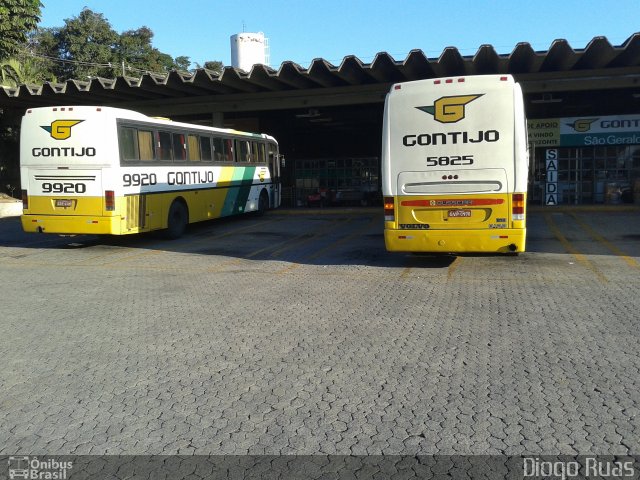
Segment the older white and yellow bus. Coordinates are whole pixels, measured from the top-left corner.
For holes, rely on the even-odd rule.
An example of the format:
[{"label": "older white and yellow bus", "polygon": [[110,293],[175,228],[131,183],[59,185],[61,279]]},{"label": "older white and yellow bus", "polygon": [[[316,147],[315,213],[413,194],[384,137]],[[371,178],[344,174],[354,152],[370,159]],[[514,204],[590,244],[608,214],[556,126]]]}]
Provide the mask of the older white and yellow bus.
[{"label": "older white and yellow bus", "polygon": [[188,223],[255,211],[260,213],[279,206],[280,199],[278,143],[271,136],[195,125],[148,117],[133,111],[104,107],[77,106],[32,108],[27,111],[22,121],[20,154],[23,207],[22,223],[24,231],[63,234],[106,234],[121,235],[165,229],[168,237],[177,238],[183,233]]},{"label": "older white and yellow bus", "polygon": [[509,74],[434,79],[395,84],[386,97],[383,128],[382,168],[385,223],[384,236],[387,250],[410,252],[521,252],[525,250],[526,228],[526,199],[528,175],[528,148],[523,98],[520,87]]}]

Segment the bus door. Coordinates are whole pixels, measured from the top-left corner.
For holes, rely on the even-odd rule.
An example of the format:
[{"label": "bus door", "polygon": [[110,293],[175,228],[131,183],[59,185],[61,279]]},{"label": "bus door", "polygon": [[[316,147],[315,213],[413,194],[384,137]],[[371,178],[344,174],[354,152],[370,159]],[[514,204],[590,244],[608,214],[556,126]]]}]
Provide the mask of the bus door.
[{"label": "bus door", "polygon": [[281,199],[280,176],[280,156],[277,151],[277,149],[274,144],[269,144],[268,166],[271,180],[270,193],[270,208],[277,208],[280,204]]},{"label": "bus door", "polygon": [[146,229],[147,225],[146,216],[147,218],[146,199],[146,194],[137,194],[133,195],[126,195],[126,212],[123,211],[126,222],[126,229],[129,231],[142,231]]},{"label": "bus door", "polygon": [[122,212],[125,222],[124,228],[129,232],[140,232],[154,230],[163,228],[163,219],[166,218],[166,212],[163,212],[163,204],[161,195],[154,195],[147,192],[140,192],[139,194],[125,195],[125,211]]}]

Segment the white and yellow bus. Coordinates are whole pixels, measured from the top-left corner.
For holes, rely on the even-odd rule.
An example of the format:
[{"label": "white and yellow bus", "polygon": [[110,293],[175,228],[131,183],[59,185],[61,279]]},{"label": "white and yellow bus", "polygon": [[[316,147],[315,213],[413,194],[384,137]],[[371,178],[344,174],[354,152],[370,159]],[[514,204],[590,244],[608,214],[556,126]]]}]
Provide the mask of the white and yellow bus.
[{"label": "white and yellow bus", "polygon": [[409,252],[524,252],[526,236],[526,199],[528,175],[528,148],[523,98],[520,86],[508,75],[487,75],[425,80],[394,84],[386,97],[383,128],[382,170],[385,222],[384,236],[387,250]]},{"label": "white and yellow bus", "polygon": [[271,136],[195,125],[148,117],[134,111],[105,107],[74,106],[33,108],[27,111],[22,120],[20,154],[23,207],[22,224],[26,232],[66,234],[130,234],[165,229],[170,239],[179,237],[189,223],[278,207],[280,199],[278,143]]}]

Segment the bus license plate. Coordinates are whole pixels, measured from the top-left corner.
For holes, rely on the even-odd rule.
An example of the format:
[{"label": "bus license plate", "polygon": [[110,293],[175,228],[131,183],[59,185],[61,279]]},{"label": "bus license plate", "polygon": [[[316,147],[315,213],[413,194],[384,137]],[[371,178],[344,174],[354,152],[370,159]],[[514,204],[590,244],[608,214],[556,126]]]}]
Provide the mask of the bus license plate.
[{"label": "bus license plate", "polygon": [[73,201],[69,199],[56,199],[55,202],[55,206],[58,207],[65,207],[63,208],[72,207],[73,205]]},{"label": "bus license plate", "polygon": [[471,210],[468,210],[458,209],[456,210],[449,210],[448,213],[448,217],[452,218],[463,217],[471,217]]}]

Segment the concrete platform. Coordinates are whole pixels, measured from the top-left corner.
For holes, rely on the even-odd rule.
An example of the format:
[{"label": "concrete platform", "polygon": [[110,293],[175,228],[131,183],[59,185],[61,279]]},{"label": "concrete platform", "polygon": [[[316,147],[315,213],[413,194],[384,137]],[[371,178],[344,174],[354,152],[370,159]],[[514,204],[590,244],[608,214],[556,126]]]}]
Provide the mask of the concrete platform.
[{"label": "concrete platform", "polygon": [[0,199],[0,218],[5,217],[20,216],[22,213],[22,201],[15,199]]}]

